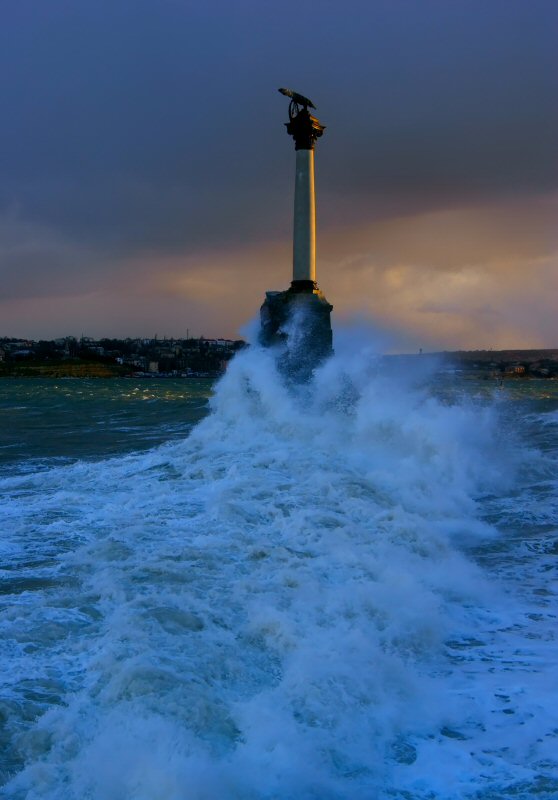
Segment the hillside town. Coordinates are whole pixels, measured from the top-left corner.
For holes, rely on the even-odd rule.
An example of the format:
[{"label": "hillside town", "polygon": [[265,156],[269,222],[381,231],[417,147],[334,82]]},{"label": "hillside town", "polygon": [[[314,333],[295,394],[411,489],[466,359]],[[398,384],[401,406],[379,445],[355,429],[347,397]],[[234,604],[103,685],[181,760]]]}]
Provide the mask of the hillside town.
[{"label": "hillside town", "polygon": [[30,340],[5,337],[0,339],[0,375],[35,376],[105,377],[120,376],[149,377],[215,377],[223,372],[232,356],[246,344],[242,340],[191,338],[128,338],[123,340],[109,338],[95,339],[84,336],[78,339],[72,335],[52,340]]},{"label": "hillside town", "polygon": [[[243,340],[192,338],[130,338],[122,339],[67,336],[53,340],[35,340],[5,337],[0,339],[0,377],[106,377],[185,378],[194,377],[214,378],[223,373],[233,355],[247,345]],[[411,354],[387,356],[388,361],[405,370],[418,359],[424,360],[431,359],[441,371],[459,372],[470,378],[501,379],[515,378],[558,379],[558,349],[540,350],[484,350]]]}]

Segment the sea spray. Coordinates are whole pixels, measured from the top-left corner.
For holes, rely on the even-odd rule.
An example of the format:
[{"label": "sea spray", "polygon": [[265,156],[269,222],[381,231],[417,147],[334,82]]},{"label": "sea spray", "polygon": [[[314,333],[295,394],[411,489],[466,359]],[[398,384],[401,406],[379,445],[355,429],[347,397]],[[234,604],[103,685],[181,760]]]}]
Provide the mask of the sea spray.
[{"label": "sea spray", "polygon": [[[479,498],[504,496],[522,459],[514,443],[502,436],[497,407],[485,399],[446,400],[432,374],[398,374],[353,342],[322,366],[309,385],[285,388],[270,352],[255,347],[238,355],[217,387],[209,416],[182,442],[95,463],[84,463],[8,480],[6,548],[35,550],[40,587],[14,594],[1,622],[7,662],[6,687],[11,778],[4,789],[10,798],[36,800],[200,800],[204,798],[425,798],[476,797],[522,781],[533,786],[541,773],[518,750],[518,723],[531,719],[539,698],[522,698],[514,671],[513,628],[523,611],[470,557],[470,549],[499,539],[494,527],[479,517]],[[543,739],[553,727],[548,711],[537,734]],[[504,701],[518,716],[497,714]]]}]

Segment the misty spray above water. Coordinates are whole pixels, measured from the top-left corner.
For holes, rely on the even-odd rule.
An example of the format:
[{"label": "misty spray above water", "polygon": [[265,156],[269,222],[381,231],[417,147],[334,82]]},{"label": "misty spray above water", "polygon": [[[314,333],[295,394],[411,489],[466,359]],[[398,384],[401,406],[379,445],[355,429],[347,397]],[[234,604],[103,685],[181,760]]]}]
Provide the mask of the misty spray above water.
[{"label": "misty spray above water", "polygon": [[[215,390],[210,413],[186,439],[149,450],[2,480],[4,558],[35,574],[35,586],[9,596],[1,623],[5,654],[7,796],[16,800],[181,800],[287,798],[406,798],[505,797],[505,786],[527,786],[521,797],[550,796],[553,746],[553,721],[543,699],[551,673],[542,653],[530,679],[521,651],[527,634],[521,623],[533,609],[513,596],[513,560],[496,529],[498,519],[515,514],[513,489],[523,469],[544,483],[549,456],[522,453],[504,434],[498,403],[444,386],[432,374],[400,373],[374,358],[361,336],[340,335],[334,356],[319,368],[310,383],[286,389],[270,351],[254,347],[236,357]],[[501,552],[501,562],[490,577],[476,554]]]}]

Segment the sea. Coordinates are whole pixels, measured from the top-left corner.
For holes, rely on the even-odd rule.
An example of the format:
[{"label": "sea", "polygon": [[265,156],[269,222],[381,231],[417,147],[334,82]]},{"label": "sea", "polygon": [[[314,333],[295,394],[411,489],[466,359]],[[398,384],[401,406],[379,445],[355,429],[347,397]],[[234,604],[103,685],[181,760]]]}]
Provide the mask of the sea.
[{"label": "sea", "polygon": [[271,352],[252,347],[237,355],[221,379],[2,379],[0,394],[0,795],[15,800],[554,800],[558,797],[558,676],[556,563],[558,554],[558,382],[550,380],[476,380],[419,358],[402,366],[380,358],[358,338],[340,336],[333,357],[302,387],[284,383]]}]

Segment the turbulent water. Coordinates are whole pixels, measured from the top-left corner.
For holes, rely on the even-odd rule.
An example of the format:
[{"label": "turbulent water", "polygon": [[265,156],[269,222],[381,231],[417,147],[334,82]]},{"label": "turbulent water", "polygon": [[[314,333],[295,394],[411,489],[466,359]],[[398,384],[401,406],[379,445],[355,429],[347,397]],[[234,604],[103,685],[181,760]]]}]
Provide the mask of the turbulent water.
[{"label": "turbulent water", "polygon": [[556,605],[552,572],[558,552],[557,522],[558,384],[551,381],[510,381],[503,387],[432,374],[400,374],[343,341],[311,385],[295,393],[283,386],[270,355],[254,348],[237,356],[206,407],[209,383],[104,381],[1,382],[0,531],[1,580],[0,646],[2,673],[0,752],[4,795],[12,800],[345,800],[436,800],[558,797],[558,739]]}]

